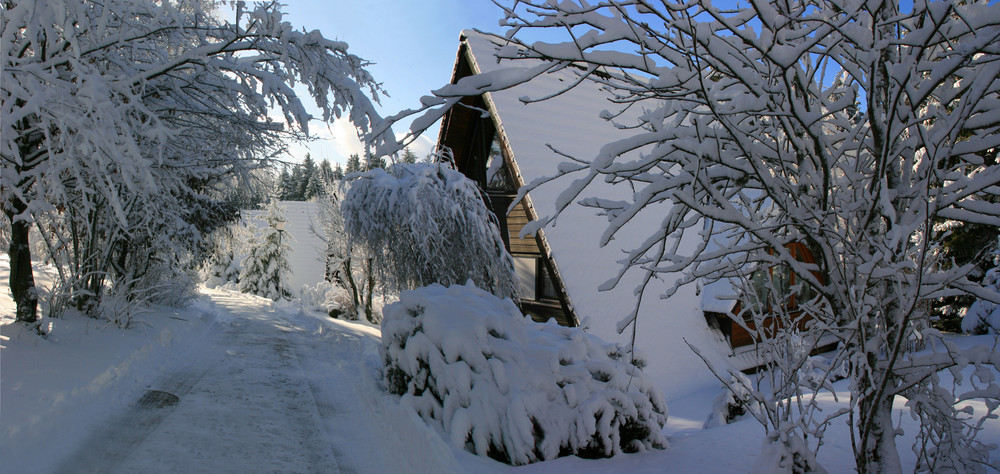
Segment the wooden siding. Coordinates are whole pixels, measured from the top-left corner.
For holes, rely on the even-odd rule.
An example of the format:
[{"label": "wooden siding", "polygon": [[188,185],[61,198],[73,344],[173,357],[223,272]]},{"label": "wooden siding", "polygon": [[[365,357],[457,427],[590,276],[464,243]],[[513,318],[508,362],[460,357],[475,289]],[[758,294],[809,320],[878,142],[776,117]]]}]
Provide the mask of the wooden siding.
[{"label": "wooden siding", "polygon": [[[755,323],[750,315],[745,314],[742,302],[738,301],[732,311],[738,317],[742,317],[747,328],[732,321],[732,316],[719,313],[705,312],[706,319],[714,317],[719,329],[729,341],[732,348],[736,348],[751,345],[757,342],[754,336],[746,329],[748,328],[752,331],[758,331]],[[793,296],[783,309],[795,323],[799,330],[804,330],[808,322],[812,319],[811,315],[798,309],[798,303]],[[814,256],[805,244],[794,242],[785,245],[796,260],[807,263],[816,263]],[[780,320],[765,314],[763,320],[763,332],[768,336],[773,336],[777,330],[784,328],[784,323]],[[812,272],[817,279],[824,280],[823,276],[818,272]],[[790,284],[795,285],[797,283],[793,274]]]},{"label": "wooden siding", "polygon": [[563,326],[572,327],[576,325],[571,317],[564,311],[558,301],[550,302],[552,303],[527,300],[522,300],[520,303],[522,311],[529,316],[536,322],[542,323],[554,318],[558,324]]},{"label": "wooden siding", "polygon": [[522,238],[519,237],[521,231],[526,224],[530,221],[524,200],[523,201],[516,206],[510,212],[507,216],[507,222],[510,241],[510,252],[513,254],[537,256],[541,256],[542,253],[536,240],[535,235],[529,235]]}]

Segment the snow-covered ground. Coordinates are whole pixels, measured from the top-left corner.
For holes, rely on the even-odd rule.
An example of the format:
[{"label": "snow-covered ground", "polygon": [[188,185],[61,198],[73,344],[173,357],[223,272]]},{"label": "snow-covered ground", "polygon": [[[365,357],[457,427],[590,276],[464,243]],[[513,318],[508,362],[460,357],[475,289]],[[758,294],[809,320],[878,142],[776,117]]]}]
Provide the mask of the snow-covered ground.
[{"label": "snow-covered ground", "polygon": [[[671,393],[685,393],[663,379],[655,381],[665,390],[670,414],[664,432],[671,446],[667,449],[594,461],[571,457],[515,468],[457,449],[386,392],[379,378],[380,329],[371,325],[339,321],[304,310],[295,303],[281,303],[223,290],[204,290],[201,298],[188,308],[155,307],[141,317],[140,327],[123,331],[73,313],[45,323],[50,335],[45,340],[12,323],[13,308],[6,285],[7,259],[0,256],[0,452],[0,470],[7,472],[620,472],[746,472],[760,451],[764,431],[750,418],[717,428],[702,428],[718,389],[701,390],[671,398]],[[832,472],[848,472],[854,468],[846,422],[836,420],[830,427],[818,460]],[[914,456],[908,449],[915,427],[900,403],[900,427],[911,436],[898,441],[905,469],[912,470]],[[981,435],[985,442],[1000,443],[1000,423],[988,423]],[[957,338],[961,344],[994,343],[991,337]],[[165,392],[176,396],[152,397],[150,391]],[[841,381],[837,387],[844,398],[848,387]],[[837,404],[828,394],[824,399],[831,408]]]}]

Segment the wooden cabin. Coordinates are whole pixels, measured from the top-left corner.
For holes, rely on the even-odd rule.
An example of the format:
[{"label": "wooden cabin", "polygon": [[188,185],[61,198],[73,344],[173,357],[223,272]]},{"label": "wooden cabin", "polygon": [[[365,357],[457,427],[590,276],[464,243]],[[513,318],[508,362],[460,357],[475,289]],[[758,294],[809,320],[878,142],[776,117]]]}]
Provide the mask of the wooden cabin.
[{"label": "wooden cabin", "polygon": [[[533,189],[512,207],[518,189],[537,180],[552,177],[572,158],[589,159],[605,144],[630,137],[634,131],[608,123],[605,111],[617,107],[608,92],[586,81],[566,90],[579,79],[574,68],[567,68],[505,90],[465,98],[444,116],[437,145],[450,148],[457,169],[478,183],[501,226],[504,241],[515,262],[521,290],[519,305],[538,322],[553,319],[565,326],[583,326],[606,341],[635,347],[650,359],[650,371],[660,371],[683,387],[712,386],[719,384],[703,360],[687,347],[694,346],[715,366],[747,370],[761,363],[744,349],[752,342],[748,332],[727,315],[737,308],[731,283],[719,281],[710,288],[691,284],[670,293],[668,275],[651,283],[640,307],[638,325],[622,325],[636,303],[635,291],[642,274],[632,270],[622,272],[622,257],[659,228],[662,213],[652,205],[602,246],[600,240],[609,223],[608,217],[585,205],[569,205],[556,219],[533,234],[520,235],[528,222],[553,216],[561,193],[575,177],[563,177]],[[508,67],[532,67],[534,59],[500,63],[494,54],[502,41],[469,30],[462,33],[452,76],[452,84],[464,77]],[[581,199],[596,198],[628,201],[635,191],[626,183],[594,182],[580,195]],[[636,107],[613,114],[617,122],[636,120],[642,107]],[[523,97],[539,98],[552,96],[544,101],[522,101]],[[619,283],[610,287],[606,283],[613,278]]]},{"label": "wooden cabin", "polygon": [[[518,189],[526,184],[520,172],[504,129],[495,112],[484,118],[482,110],[495,110],[489,95],[465,98],[460,105],[454,107],[444,116],[437,145],[449,147],[457,169],[478,184],[488,197],[487,203],[498,219],[505,246],[512,256],[520,283],[520,305],[523,311],[537,321],[542,322],[552,319],[565,326],[576,326],[580,323],[573,310],[557,266],[553,259],[543,232],[521,237],[521,231],[528,222],[537,218],[529,199],[524,199],[511,209]],[[478,72],[471,48],[463,35],[451,83]]]},{"label": "wooden cabin", "polygon": [[[746,309],[748,300],[767,302],[774,300],[767,295],[770,291],[766,284],[769,278],[779,293],[788,296],[780,299],[783,301],[781,309],[764,307],[765,314],[779,312],[791,320],[802,330],[812,318],[800,308],[801,300],[812,299],[814,295],[808,286],[803,286],[798,293],[793,294],[790,289],[799,284],[798,278],[787,265],[778,265],[759,270],[752,275],[750,283],[754,288],[756,294],[749,298],[734,294],[730,295],[728,309],[717,307],[705,311],[705,318],[709,325],[719,330],[734,349],[752,345],[757,342],[751,331],[757,332],[756,322]],[[785,246],[796,260],[806,263],[816,263],[814,256],[807,246],[801,243],[791,243]],[[772,334],[785,323],[780,318],[773,316],[765,316],[761,322],[766,334]],[[733,286],[727,282],[722,282],[723,286]],[[822,279],[820,274],[816,272],[815,277]],[[736,321],[742,319],[742,325]],[[711,297],[718,298],[719,294]]]}]

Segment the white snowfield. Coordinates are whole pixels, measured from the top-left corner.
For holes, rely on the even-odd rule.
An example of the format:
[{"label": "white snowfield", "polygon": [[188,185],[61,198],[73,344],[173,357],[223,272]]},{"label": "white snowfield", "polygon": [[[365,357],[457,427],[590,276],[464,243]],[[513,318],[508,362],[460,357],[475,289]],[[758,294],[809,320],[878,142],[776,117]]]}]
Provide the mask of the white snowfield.
[{"label": "white snowfield", "polygon": [[[6,285],[9,270],[6,255],[0,260],[0,473],[95,472],[146,473],[205,472],[357,472],[361,473],[544,472],[747,472],[760,452],[764,429],[748,416],[728,425],[704,429],[718,387],[670,398],[677,381],[661,377],[653,380],[666,394],[670,414],[663,432],[669,448],[593,461],[569,457],[514,468],[467,452],[449,443],[449,436],[425,425],[411,405],[388,393],[381,382],[380,331],[376,326],[333,320],[318,312],[303,311],[298,303],[274,303],[266,299],[224,290],[208,290],[189,308],[155,307],[137,318],[144,322],[134,329],[121,330],[70,312],[61,319],[45,319],[46,340],[12,322],[13,306]],[[853,470],[849,431],[844,421],[832,422],[817,460],[832,473]],[[912,470],[915,456],[908,448],[917,429],[901,401],[893,418],[907,435],[898,440],[905,470]],[[848,390],[843,380],[835,385],[840,401],[827,394],[821,395],[826,413],[846,403]],[[985,443],[1000,443],[1000,423],[986,423],[980,436]],[[994,337],[953,337],[956,344],[993,344]],[[982,410],[982,403],[972,403],[973,409]],[[49,278],[39,269],[40,282]]]}]

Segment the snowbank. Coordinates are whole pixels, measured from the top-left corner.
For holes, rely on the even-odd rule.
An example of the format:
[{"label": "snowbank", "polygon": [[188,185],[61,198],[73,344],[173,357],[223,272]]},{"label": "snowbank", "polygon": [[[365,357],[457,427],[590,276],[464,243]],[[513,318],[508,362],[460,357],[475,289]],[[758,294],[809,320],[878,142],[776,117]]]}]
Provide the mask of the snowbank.
[{"label": "snowbank", "polygon": [[639,369],[645,361],[630,363],[623,347],[607,343],[576,328],[563,328],[553,323],[539,324],[522,315],[509,299],[502,300],[471,285],[446,287],[435,285],[401,293],[399,302],[385,307],[382,328],[386,383],[391,393],[403,394],[403,403],[412,406],[426,422],[449,434],[452,446],[514,464],[522,464],[574,454],[584,457],[603,457],[667,446],[661,431],[667,417],[667,408],[660,390],[648,381]]}]

